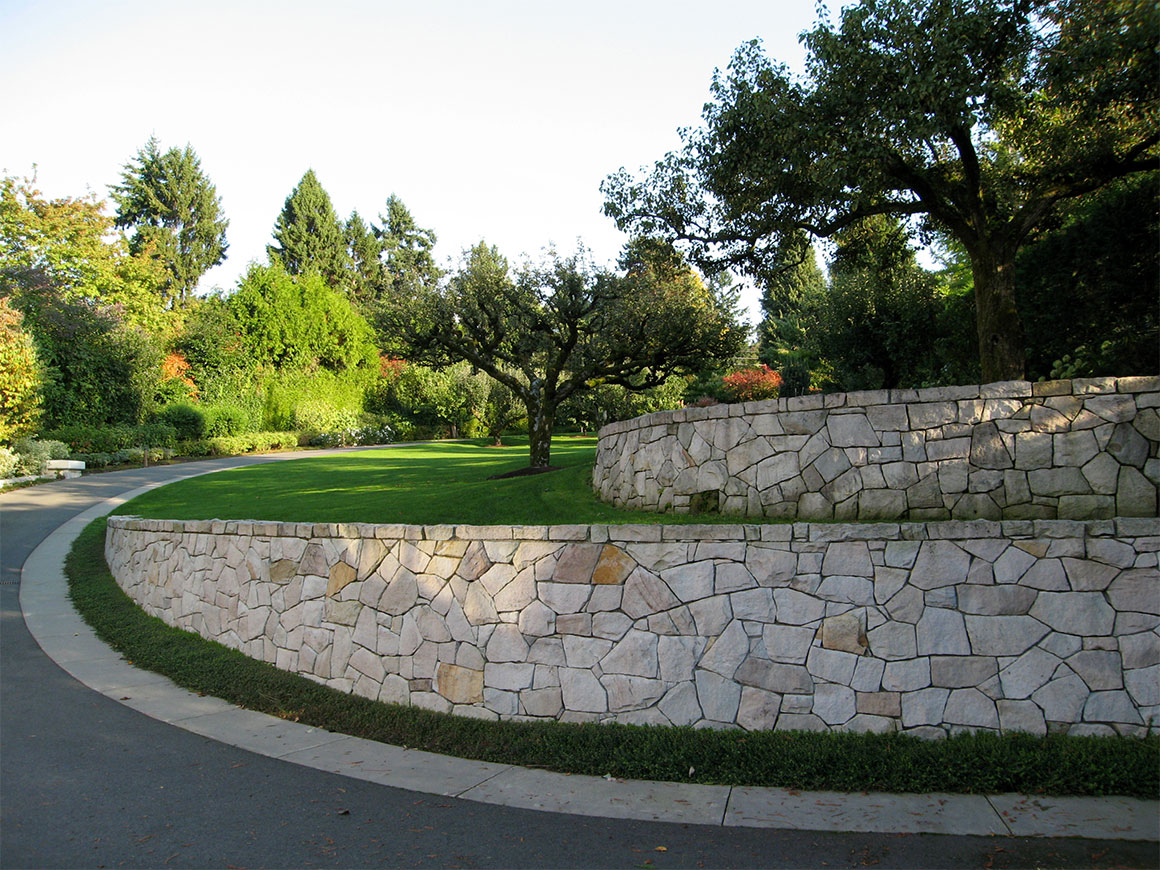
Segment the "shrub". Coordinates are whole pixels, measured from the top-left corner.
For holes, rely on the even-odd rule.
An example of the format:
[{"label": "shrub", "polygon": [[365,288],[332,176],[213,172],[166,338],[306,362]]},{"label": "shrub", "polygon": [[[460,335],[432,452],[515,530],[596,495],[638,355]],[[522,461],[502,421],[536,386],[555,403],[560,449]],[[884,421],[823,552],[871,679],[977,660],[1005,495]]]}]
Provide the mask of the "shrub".
[{"label": "shrub", "polygon": [[109,453],[97,452],[99,453],[73,453],[70,458],[84,462],[87,468],[102,468],[113,464],[114,456]]},{"label": "shrub", "polygon": [[44,472],[46,463],[51,459],[62,459],[67,458],[69,454],[67,446],[61,442],[50,440],[36,440],[29,438],[21,438],[16,441],[14,446],[17,457],[17,474],[39,475]]},{"label": "shrub", "polygon": [[133,440],[133,446],[145,448],[159,447],[172,449],[176,445],[177,437],[177,431],[175,427],[166,423],[157,422],[144,424],[136,427]]},{"label": "shrub", "polygon": [[17,476],[17,469],[19,462],[19,456],[13,451],[4,447],[0,447],[0,479],[8,479]]},{"label": "shrub", "polygon": [[75,424],[44,431],[44,437],[65,442],[73,453],[113,453],[133,445],[135,434],[134,428],[126,426],[110,426],[98,427],[81,424]]},{"label": "shrub", "polygon": [[777,398],[783,381],[780,374],[770,369],[768,365],[762,363],[759,367],[739,370],[722,378],[727,399],[734,402],[754,401]]},{"label": "shrub", "polygon": [[205,438],[178,441],[174,451],[176,455],[191,457],[209,456],[213,454],[212,446],[209,439]]},{"label": "shrub", "polygon": [[203,412],[205,420],[204,436],[209,437],[238,435],[248,431],[250,424],[249,414],[238,405],[227,403],[220,403],[205,407]]},{"label": "shrub", "polygon": [[183,402],[169,405],[159,410],[153,417],[154,422],[171,426],[175,431],[175,437],[182,440],[197,439],[207,433],[206,417],[202,410],[188,403]]}]

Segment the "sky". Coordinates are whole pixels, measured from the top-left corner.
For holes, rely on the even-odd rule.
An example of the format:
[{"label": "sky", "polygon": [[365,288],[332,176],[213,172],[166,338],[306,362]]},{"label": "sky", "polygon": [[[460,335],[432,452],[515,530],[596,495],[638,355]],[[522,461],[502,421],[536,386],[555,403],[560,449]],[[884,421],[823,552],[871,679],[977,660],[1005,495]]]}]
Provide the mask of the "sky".
[{"label": "sky", "polygon": [[[419,224],[437,233],[436,260],[453,265],[464,250],[485,239],[514,262],[537,258],[549,245],[566,254],[583,242],[598,263],[612,264],[626,239],[602,213],[601,181],[623,166],[636,171],[680,146],[679,128],[698,125],[715,68],[725,68],[738,45],[760,37],[769,56],[800,72],[805,57],[797,36],[815,22],[815,0],[589,0],[583,3],[552,0],[329,0],[325,3],[275,0],[0,0],[0,173],[25,177],[34,172],[45,196],[108,195],[108,188],[152,135],[164,149],[193,145],[230,221],[228,259],[205,275],[199,289],[232,288],[250,261],[265,261],[272,228],[286,198],[308,168],[314,170],[342,219],[355,210],[375,224],[389,195],[399,195]],[[749,288],[741,298],[757,322],[756,292]]]}]

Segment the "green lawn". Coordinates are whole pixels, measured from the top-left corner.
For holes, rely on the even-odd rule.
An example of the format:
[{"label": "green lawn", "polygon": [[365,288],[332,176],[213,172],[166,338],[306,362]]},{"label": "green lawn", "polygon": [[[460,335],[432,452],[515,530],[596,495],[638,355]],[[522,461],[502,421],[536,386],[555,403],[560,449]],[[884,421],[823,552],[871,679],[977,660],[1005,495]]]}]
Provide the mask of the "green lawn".
[{"label": "green lawn", "polygon": [[552,461],[559,471],[490,481],[488,477],[528,466],[527,440],[511,439],[511,446],[496,448],[483,441],[405,445],[333,456],[316,456],[202,476],[162,487],[122,506],[116,513],[168,519],[245,519],[311,522],[513,524],[738,522],[740,518],[649,513],[621,510],[598,501],[590,485],[596,446],[596,437],[562,437],[553,440]]}]

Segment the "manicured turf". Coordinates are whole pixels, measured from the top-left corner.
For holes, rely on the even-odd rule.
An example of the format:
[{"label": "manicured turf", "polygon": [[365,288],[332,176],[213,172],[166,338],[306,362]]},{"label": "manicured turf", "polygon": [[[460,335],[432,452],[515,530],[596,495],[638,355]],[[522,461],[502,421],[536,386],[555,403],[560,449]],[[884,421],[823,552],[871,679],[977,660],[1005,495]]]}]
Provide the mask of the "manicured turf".
[{"label": "manicured turf", "polygon": [[76,541],[66,563],[71,595],[79,612],[98,634],[137,666],[161,672],[188,689],[220,697],[247,708],[342,733],[461,757],[576,773],[626,778],[843,791],[943,792],[1158,796],[1160,789],[1160,736],[1143,739],[964,735],[941,742],[929,742],[903,736],[730,731],[587,724],[487,722],[374,702],[333,690],[165,624],[141,611],[115,584],[103,557],[105,520],[91,523]]},{"label": "manicured turf", "polygon": [[527,439],[513,440],[511,445],[496,449],[484,441],[417,444],[328,456],[316,456],[203,476],[167,485],[125,504],[116,513],[168,519],[245,519],[314,522],[513,524],[738,522],[739,518],[713,515],[661,514],[620,510],[599,501],[590,486],[596,446],[596,437],[558,437],[553,441],[552,463],[559,471],[492,481],[487,478],[528,466]]}]

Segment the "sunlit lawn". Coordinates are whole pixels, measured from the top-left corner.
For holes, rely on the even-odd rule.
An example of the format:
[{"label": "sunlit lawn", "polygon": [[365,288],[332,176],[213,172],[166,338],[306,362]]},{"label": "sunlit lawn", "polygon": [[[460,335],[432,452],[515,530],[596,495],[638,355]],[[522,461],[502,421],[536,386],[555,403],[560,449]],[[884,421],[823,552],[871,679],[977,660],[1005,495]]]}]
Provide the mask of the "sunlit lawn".
[{"label": "sunlit lawn", "polygon": [[487,478],[528,466],[527,439],[512,439],[499,449],[484,441],[408,445],[328,456],[315,456],[201,476],[162,487],[122,506],[117,512],[167,519],[245,519],[316,522],[511,524],[735,522],[739,519],[623,511],[599,502],[590,485],[596,445],[595,436],[554,438],[551,462],[559,471],[492,481]]}]

